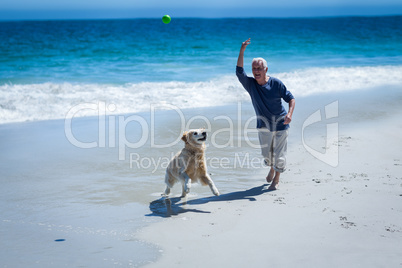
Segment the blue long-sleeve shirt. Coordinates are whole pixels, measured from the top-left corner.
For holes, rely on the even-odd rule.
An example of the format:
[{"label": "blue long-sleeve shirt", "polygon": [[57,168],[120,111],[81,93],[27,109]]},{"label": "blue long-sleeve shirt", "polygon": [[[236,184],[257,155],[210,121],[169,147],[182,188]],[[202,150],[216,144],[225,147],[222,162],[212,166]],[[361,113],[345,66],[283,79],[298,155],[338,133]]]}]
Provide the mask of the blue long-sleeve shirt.
[{"label": "blue long-sleeve shirt", "polygon": [[282,98],[285,102],[289,103],[294,97],[291,92],[287,90],[285,85],[278,79],[273,77],[270,77],[267,83],[263,86],[259,85],[255,79],[247,76],[247,75],[242,67],[236,66],[236,74],[240,82],[250,95],[257,117],[257,128],[266,128],[272,131],[279,131],[288,129],[289,125],[283,124],[285,116],[287,113],[282,103]]}]

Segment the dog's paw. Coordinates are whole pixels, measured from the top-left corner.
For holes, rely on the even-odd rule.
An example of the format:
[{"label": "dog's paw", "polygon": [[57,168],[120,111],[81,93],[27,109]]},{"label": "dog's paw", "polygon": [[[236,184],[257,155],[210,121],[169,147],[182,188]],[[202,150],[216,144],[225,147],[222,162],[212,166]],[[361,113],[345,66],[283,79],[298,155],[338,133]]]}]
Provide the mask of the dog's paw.
[{"label": "dog's paw", "polygon": [[187,193],[189,193],[191,188],[191,183],[186,183],[188,184],[185,184],[184,188],[184,192]]},{"label": "dog's paw", "polygon": [[213,190],[212,191],[215,196],[219,196],[220,194],[217,188],[213,188]]},{"label": "dog's paw", "polygon": [[164,196],[169,196],[170,192],[170,188],[167,187],[165,191],[160,195]]}]

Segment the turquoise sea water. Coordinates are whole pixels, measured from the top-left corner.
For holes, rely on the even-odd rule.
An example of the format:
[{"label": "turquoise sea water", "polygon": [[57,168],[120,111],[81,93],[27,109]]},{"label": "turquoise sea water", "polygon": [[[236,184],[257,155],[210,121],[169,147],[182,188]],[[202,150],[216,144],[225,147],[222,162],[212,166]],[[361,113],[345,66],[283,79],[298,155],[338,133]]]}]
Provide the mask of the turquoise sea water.
[{"label": "turquoise sea water", "polygon": [[[268,59],[269,73],[281,79],[299,95],[311,94],[305,87],[320,92],[332,91],[345,85],[345,81],[341,79],[338,84],[324,85],[330,73],[342,77],[349,76],[348,81],[360,81],[349,88],[355,89],[374,82],[376,87],[386,82],[400,84],[402,63],[402,16],[386,17],[360,17],[277,19],[260,18],[244,19],[172,19],[171,23],[166,25],[159,19],[107,20],[36,21],[0,22],[0,123],[30,120],[43,120],[63,117],[67,109],[78,102],[111,101],[118,106],[117,112],[136,112],[144,110],[143,104],[151,101],[158,103],[162,101],[186,108],[196,105],[191,99],[179,100],[183,90],[204,91],[210,99],[197,99],[203,103],[219,105],[247,99],[235,78],[234,71],[241,42],[251,37],[252,43],[247,49],[245,57],[246,65],[254,56]],[[47,106],[46,112],[36,111],[35,106]],[[372,81],[373,74],[379,74],[380,80]],[[29,116],[25,116],[27,106],[32,111]],[[304,86],[300,88],[300,77],[304,78]],[[219,98],[223,91],[227,98]],[[250,69],[246,69],[251,76]]]}]

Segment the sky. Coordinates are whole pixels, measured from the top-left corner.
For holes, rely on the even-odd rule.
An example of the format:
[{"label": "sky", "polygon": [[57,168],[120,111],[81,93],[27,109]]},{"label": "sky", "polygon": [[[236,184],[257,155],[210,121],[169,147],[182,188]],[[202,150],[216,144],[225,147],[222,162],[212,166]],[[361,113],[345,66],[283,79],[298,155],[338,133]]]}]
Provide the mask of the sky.
[{"label": "sky", "polygon": [[167,13],[172,17],[199,17],[210,18],[233,17],[310,17],[355,15],[362,16],[385,15],[402,15],[402,0],[383,0],[379,1],[367,0],[255,0],[205,0],[199,1],[181,0],[68,0],[0,0],[0,20],[60,19],[96,19],[127,18],[158,18]]}]

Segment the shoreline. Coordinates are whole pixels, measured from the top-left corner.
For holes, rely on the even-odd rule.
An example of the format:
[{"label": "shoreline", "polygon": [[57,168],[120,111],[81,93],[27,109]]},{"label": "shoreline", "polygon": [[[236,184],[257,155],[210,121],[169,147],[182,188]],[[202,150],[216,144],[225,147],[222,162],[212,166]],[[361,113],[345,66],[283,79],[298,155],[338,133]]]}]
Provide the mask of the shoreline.
[{"label": "shoreline", "polygon": [[[215,75],[204,80],[196,81],[179,80],[175,81],[134,82],[118,84],[108,83],[94,83],[48,82],[33,84],[13,84],[7,83],[0,86],[0,92],[3,98],[0,98],[0,124],[26,121],[63,119],[67,117],[85,117],[102,115],[115,116],[131,114],[140,114],[149,112],[153,109],[160,110],[190,110],[194,108],[200,108],[235,105],[240,102],[250,103],[250,97],[238,82],[233,73],[227,73],[220,75]],[[308,67],[301,69],[291,69],[281,73],[277,72],[269,74],[282,80],[297,98],[315,98],[321,94],[340,95],[363,91],[372,91],[376,88],[386,88],[386,90],[397,88],[402,82],[400,75],[402,71],[402,65],[377,65],[375,66],[326,67]],[[251,70],[248,65],[246,72],[251,75]],[[304,84],[304,79],[312,82]],[[159,88],[165,88],[161,92]]]}]

